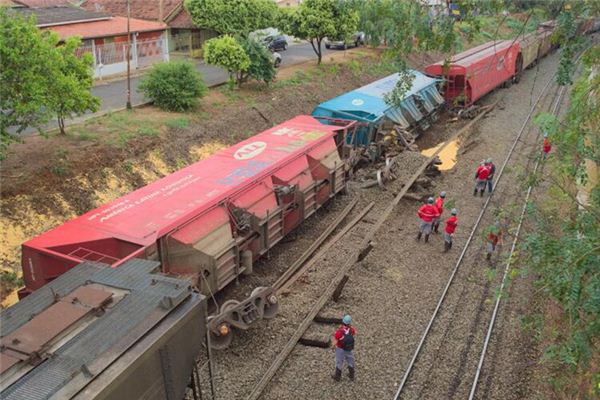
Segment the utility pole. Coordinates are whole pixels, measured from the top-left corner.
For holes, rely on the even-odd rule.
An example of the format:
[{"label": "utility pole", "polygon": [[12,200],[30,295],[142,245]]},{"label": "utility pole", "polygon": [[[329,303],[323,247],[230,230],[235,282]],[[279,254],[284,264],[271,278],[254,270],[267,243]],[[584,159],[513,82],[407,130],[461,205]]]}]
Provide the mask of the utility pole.
[{"label": "utility pole", "polygon": [[132,110],[131,99],[131,92],[130,73],[130,69],[131,47],[131,43],[130,20],[130,0],[126,0],[127,10],[127,99],[126,106],[127,110]]}]

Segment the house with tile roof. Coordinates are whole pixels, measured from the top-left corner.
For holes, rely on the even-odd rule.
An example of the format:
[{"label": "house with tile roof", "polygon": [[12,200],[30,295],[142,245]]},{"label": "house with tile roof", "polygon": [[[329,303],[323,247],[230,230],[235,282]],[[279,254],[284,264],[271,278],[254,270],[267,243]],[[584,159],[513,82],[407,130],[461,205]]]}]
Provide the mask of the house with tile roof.
[{"label": "house with tile roof", "polygon": [[[149,21],[162,22],[168,26],[168,35],[169,51],[171,55],[186,55],[196,57],[201,56],[201,49],[204,42],[209,39],[218,36],[216,32],[195,26],[190,15],[185,8],[183,0],[130,0],[130,17]],[[127,0],[83,0],[82,7],[88,11],[105,13],[116,16],[127,16]]]},{"label": "house with tile roof", "polygon": [[[101,78],[107,76],[125,72],[127,67],[127,51],[128,47],[127,26],[127,18],[119,16],[112,16],[106,13],[92,12],[73,6],[62,5],[51,7],[24,7],[12,9],[17,13],[27,18],[34,16],[39,29],[52,31],[58,34],[61,40],[65,40],[71,37],[81,37],[82,45],[79,49],[79,54],[88,53],[93,55],[95,77]],[[132,69],[148,66],[156,62],[169,60],[167,27],[164,23],[134,18],[130,18],[131,47],[130,54],[130,64]]]}]

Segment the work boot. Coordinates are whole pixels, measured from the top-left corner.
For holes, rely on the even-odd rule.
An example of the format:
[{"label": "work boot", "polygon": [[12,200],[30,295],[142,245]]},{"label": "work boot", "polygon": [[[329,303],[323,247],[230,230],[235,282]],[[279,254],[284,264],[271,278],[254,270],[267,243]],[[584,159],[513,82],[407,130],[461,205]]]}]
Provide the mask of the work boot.
[{"label": "work boot", "polygon": [[417,241],[420,241],[422,234],[422,232],[419,232],[417,235]]},{"label": "work boot", "polygon": [[477,187],[474,191],[473,195],[476,196],[477,194]]},{"label": "work boot", "polygon": [[353,381],[354,381],[355,377],[355,369],[352,367],[348,367],[349,373],[348,375],[350,380]]},{"label": "work boot", "polygon": [[452,247],[453,243],[451,241],[448,245],[449,245],[448,249],[449,247],[449,251]]},{"label": "work boot", "polygon": [[332,377],[334,381],[339,382],[341,380],[342,372],[340,369],[336,368],[336,369]]},{"label": "work boot", "polygon": [[481,190],[480,193],[480,197],[483,197],[484,193],[485,190]]},{"label": "work boot", "polygon": [[429,234],[426,234],[424,240],[425,243],[427,243],[429,238]]},{"label": "work boot", "polygon": [[446,242],[444,242],[444,253],[448,252],[450,249],[450,243]]},{"label": "work boot", "polygon": [[486,260],[490,261],[491,259],[492,254],[491,253],[487,253]]},{"label": "work boot", "polygon": [[440,233],[438,232],[439,226],[439,224],[435,224],[437,225],[434,225],[434,232],[436,233]]}]

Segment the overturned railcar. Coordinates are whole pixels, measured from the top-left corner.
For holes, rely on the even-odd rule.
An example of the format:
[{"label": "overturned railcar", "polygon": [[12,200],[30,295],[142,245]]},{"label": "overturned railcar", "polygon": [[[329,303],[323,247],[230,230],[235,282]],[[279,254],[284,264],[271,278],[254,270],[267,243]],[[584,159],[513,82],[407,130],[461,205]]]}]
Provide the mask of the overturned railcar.
[{"label": "overturned railcar", "polygon": [[[204,296],[194,293],[187,280],[161,276],[158,262],[132,259],[115,269],[106,264],[87,261],[78,265],[23,300],[0,313],[2,332],[0,351],[0,398],[5,400],[82,399],[140,400],[145,399],[183,399],[205,338],[206,301]],[[195,387],[208,395],[211,389]]]},{"label": "overturned railcar", "polygon": [[[348,120],[343,126],[322,124],[311,116],[299,116],[255,136],[81,216],[22,244],[22,265],[25,287],[19,294],[24,296],[38,289],[83,261],[96,261],[119,267],[134,258],[160,261],[162,273],[185,278],[204,295],[211,296],[237,279],[240,274],[251,272],[253,263],[330,199],[345,188],[347,169],[343,159],[346,137],[353,123]],[[271,287],[260,287],[255,289],[250,297],[240,302],[231,300],[221,305],[219,315],[211,318],[209,324],[215,347],[226,347],[231,340],[231,328],[246,329],[254,321],[274,316],[279,305]]]},{"label": "overturned railcar", "polygon": [[377,141],[377,135],[382,125],[388,120],[401,126],[405,129],[416,128],[418,132],[428,128],[432,120],[437,119],[437,109],[444,103],[444,99],[437,91],[438,80],[426,76],[419,71],[411,70],[408,72],[414,77],[410,88],[405,94],[400,106],[391,105],[385,102],[385,96],[393,90],[401,78],[398,73],[386,77],[322,103],[317,106],[312,113],[313,116],[328,119],[345,119],[359,122],[355,134],[347,139],[354,145],[365,146]]}]

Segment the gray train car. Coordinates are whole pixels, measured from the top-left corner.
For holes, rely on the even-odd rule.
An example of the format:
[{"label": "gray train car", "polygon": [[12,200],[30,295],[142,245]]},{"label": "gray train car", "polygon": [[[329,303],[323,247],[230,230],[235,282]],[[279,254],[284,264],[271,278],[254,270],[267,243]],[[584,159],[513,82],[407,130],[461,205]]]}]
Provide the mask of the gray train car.
[{"label": "gray train car", "polygon": [[188,281],[159,275],[159,262],[134,259],[116,269],[105,264],[88,262],[80,264],[13,306],[0,313],[0,396],[3,400],[72,399],[108,399],[115,400],[156,399],[181,400],[185,396],[196,361],[206,338],[206,298],[191,291]]}]

